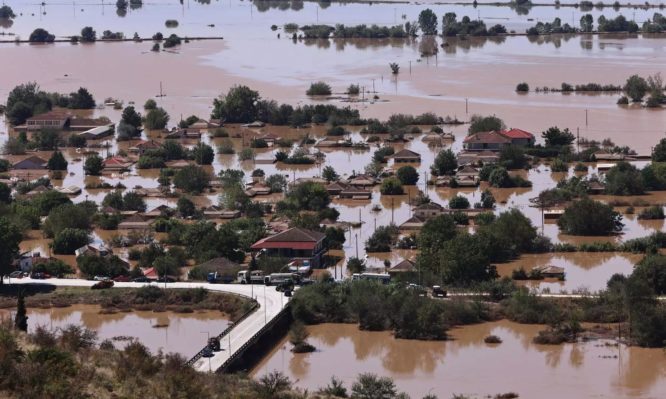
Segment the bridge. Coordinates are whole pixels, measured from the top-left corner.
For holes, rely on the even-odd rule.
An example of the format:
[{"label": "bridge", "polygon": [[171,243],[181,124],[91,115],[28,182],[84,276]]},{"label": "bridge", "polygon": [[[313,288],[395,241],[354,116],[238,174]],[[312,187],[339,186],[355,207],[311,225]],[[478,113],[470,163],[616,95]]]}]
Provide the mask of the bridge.
[{"label": "bridge", "polygon": [[[219,335],[222,350],[218,352],[213,352],[213,356],[208,358],[201,357],[203,350],[196,354],[189,362],[196,370],[204,372],[223,372],[242,356],[262,335],[271,329],[288,310],[288,297],[284,297],[283,293],[276,291],[274,287],[267,287],[263,285],[213,284],[201,282],[149,283],[118,282],[114,284],[114,288],[137,288],[150,285],[170,289],[201,288],[211,291],[237,295],[256,299],[257,305]],[[38,280],[24,278],[7,280],[8,283],[17,284],[40,284],[57,286],[80,287],[90,287],[97,282],[80,279],[58,279]]]}]

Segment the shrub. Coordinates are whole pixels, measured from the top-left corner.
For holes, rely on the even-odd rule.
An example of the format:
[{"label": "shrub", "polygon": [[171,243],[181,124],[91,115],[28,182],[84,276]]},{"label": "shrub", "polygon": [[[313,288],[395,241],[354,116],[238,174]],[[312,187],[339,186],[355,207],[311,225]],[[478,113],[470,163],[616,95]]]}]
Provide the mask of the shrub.
[{"label": "shrub", "polygon": [[516,88],[516,91],[520,93],[530,92],[529,91],[529,86],[528,84],[523,82],[524,83],[519,83]]},{"label": "shrub", "polygon": [[396,172],[396,176],[399,180],[402,185],[414,185],[418,182],[419,178],[419,174],[417,170],[412,166],[406,165],[408,166],[403,166],[399,168]]},{"label": "shrub", "polygon": [[566,208],[564,213],[558,220],[558,225],[562,231],[567,234],[597,236],[607,235],[621,231],[623,227],[622,219],[621,215],[610,206],[587,198],[582,199],[574,202]]},{"label": "shrub", "polygon": [[404,194],[404,192],[401,181],[395,177],[390,177],[383,180],[380,189],[380,193],[383,195],[400,195]]},{"label": "shrub", "polygon": [[306,94],[310,96],[321,95],[330,95],[332,92],[330,85],[322,81],[318,81],[320,82],[315,82],[311,84],[309,88],[306,92]]}]

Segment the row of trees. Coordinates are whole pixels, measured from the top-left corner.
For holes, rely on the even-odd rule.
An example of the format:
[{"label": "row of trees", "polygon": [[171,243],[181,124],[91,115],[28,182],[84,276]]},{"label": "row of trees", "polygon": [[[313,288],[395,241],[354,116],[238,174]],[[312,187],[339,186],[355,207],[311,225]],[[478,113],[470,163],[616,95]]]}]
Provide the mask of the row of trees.
[{"label": "row of trees", "polygon": [[55,106],[75,109],[91,109],[95,107],[95,102],[93,97],[86,88],[80,88],[75,92],[65,95],[57,93],[50,93],[42,91],[34,81],[16,86],[9,94],[6,104],[6,115],[11,124],[16,125],[25,123],[26,119],[35,115],[50,111]]}]

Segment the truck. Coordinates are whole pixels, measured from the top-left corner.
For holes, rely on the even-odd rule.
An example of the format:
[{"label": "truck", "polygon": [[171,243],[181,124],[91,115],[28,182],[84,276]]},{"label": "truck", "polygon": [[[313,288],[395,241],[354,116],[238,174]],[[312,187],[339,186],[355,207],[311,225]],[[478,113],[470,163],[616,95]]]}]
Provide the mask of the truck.
[{"label": "truck", "polygon": [[234,281],[233,275],[227,275],[221,274],[217,272],[211,272],[207,274],[207,281],[212,284],[221,283],[230,283]]},{"label": "truck", "polygon": [[389,274],[371,273],[356,273],[352,275],[352,281],[366,280],[380,282],[378,283],[386,284],[390,283],[391,278]]},{"label": "truck", "polygon": [[299,273],[273,273],[264,277],[264,284],[268,286],[273,285],[286,283],[299,284],[301,279]]},{"label": "truck", "polygon": [[241,284],[264,284],[264,276],[262,271],[258,270],[248,271],[250,270],[243,270],[238,272],[236,281]]}]

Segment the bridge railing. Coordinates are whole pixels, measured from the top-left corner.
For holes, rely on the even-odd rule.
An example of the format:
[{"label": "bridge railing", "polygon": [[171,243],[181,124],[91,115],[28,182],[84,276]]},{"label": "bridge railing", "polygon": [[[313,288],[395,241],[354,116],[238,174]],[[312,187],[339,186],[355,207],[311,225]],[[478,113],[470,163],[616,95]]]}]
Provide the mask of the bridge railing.
[{"label": "bridge railing", "polygon": [[236,360],[244,353],[246,349],[253,345],[256,340],[268,329],[272,327],[283,315],[286,311],[290,311],[289,301],[277,314],[256,333],[251,337],[239,348],[232,354],[229,357],[215,372],[222,372],[225,370]]},{"label": "bridge railing", "polygon": [[[229,325],[224,331],[217,335],[217,339],[220,340],[224,337],[231,332],[231,330],[241,323],[254,312],[259,308],[259,304],[256,302],[254,302],[249,310],[242,315],[238,319],[231,323]],[[202,357],[204,352],[209,345],[206,345],[186,363],[189,366],[193,365],[197,361]]]}]

